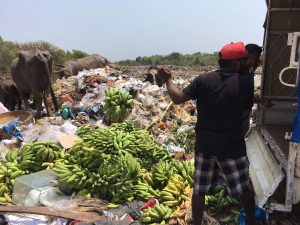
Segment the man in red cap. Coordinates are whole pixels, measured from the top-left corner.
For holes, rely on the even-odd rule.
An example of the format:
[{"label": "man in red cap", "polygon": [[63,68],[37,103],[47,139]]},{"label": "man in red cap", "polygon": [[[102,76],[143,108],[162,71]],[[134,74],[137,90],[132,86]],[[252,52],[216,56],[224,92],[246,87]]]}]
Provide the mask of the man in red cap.
[{"label": "man in red cap", "polygon": [[253,193],[249,182],[248,167],[248,161],[246,155],[246,147],[242,129],[242,122],[245,112],[249,112],[253,105],[253,87],[252,82],[248,73],[247,58],[247,50],[242,42],[227,44],[221,49],[219,62],[220,70],[205,73],[195,78],[186,88],[179,90],[172,82],[172,74],[168,69],[164,68],[160,69],[157,76],[166,84],[170,97],[175,104],[183,103],[189,100],[197,100],[197,111],[198,115],[196,128],[195,161],[195,168],[194,191],[192,199],[193,224],[201,225],[205,203],[205,195],[208,194],[211,187],[219,176],[226,182],[228,193],[240,199],[246,211],[249,225],[255,224],[254,217],[255,206]]}]

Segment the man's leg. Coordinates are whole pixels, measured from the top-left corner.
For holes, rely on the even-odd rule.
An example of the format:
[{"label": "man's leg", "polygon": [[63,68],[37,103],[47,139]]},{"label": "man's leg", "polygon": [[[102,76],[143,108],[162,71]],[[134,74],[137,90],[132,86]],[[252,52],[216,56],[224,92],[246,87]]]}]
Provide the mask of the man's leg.
[{"label": "man's leg", "polygon": [[246,191],[242,194],[240,199],[241,199],[242,204],[245,209],[246,214],[247,218],[247,221],[248,225],[254,225],[255,223],[255,204],[254,195],[252,191],[248,190],[249,191]]},{"label": "man's leg", "polygon": [[255,205],[253,192],[250,190],[252,189],[250,185],[248,169],[249,167],[248,161],[246,157],[242,157],[237,159],[228,159],[221,161],[217,162],[220,167],[222,177],[223,177],[226,183],[229,194],[236,197],[240,197],[242,204],[245,209],[247,217],[247,225],[255,225]]},{"label": "man's leg", "polygon": [[199,153],[195,153],[195,173],[194,186],[194,190],[192,198],[192,208],[193,224],[196,225],[201,225],[205,206],[205,195],[209,190],[211,186],[212,182],[212,180],[216,172],[215,170],[217,169],[216,160],[212,157],[206,157],[204,158],[203,154]]},{"label": "man's leg", "polygon": [[202,224],[202,220],[204,211],[205,203],[205,195],[198,196],[198,195],[193,194],[192,199],[192,211],[193,221],[193,225],[200,225]]}]

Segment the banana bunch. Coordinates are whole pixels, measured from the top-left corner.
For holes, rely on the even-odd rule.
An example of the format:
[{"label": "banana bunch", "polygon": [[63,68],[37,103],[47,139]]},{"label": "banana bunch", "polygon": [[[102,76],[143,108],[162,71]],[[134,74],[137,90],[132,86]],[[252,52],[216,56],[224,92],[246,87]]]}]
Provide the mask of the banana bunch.
[{"label": "banana bunch", "polygon": [[150,186],[154,185],[153,184],[153,182],[152,173],[147,171],[147,170],[143,168],[144,169],[141,169],[138,175],[138,181],[142,182],[140,183],[148,184]]},{"label": "banana bunch", "polygon": [[160,198],[160,196],[149,184],[141,182],[138,182],[138,184],[134,186],[134,188],[133,189],[136,197],[142,200],[147,201],[151,198]]},{"label": "banana bunch", "polygon": [[214,190],[212,195],[206,195],[205,198],[205,203],[209,210],[213,212],[217,212],[222,211],[227,207],[232,204],[237,204],[238,202],[235,198],[228,195],[224,186],[222,185],[218,186],[216,186]]},{"label": "banana bunch", "polygon": [[82,189],[86,186],[86,182],[88,179],[90,175],[90,173],[87,168],[83,169],[77,165],[68,165],[59,161],[55,163],[53,170],[57,175],[60,182],[63,182],[68,184],[77,189]]},{"label": "banana bunch", "polygon": [[159,146],[156,144],[153,152],[153,156],[152,157],[154,162],[165,161],[171,161],[172,159],[172,155],[169,154],[166,149],[161,146]]},{"label": "banana bunch", "polygon": [[93,196],[108,200],[114,203],[119,203],[130,202],[134,199],[132,190],[133,188],[133,180],[127,180],[122,177],[122,169],[116,165],[109,164],[107,165],[102,165],[99,169],[97,174],[93,173],[93,177],[87,182],[93,184],[91,185]]},{"label": "banana bunch", "polygon": [[87,125],[83,125],[81,126],[76,130],[75,134],[81,137],[82,135],[92,132],[92,128],[91,126],[86,124]]},{"label": "banana bunch", "polygon": [[134,184],[137,180],[137,176],[140,170],[140,165],[137,159],[127,152],[125,155],[113,156],[110,161],[106,164],[102,164],[99,169],[97,173],[93,173],[94,178],[91,179],[92,187],[95,194],[114,203],[121,203],[131,201],[134,199],[134,195],[133,191]]},{"label": "banana bunch", "polygon": [[11,198],[10,196],[14,186],[15,178],[17,178],[19,176],[26,174],[26,172],[19,169],[21,168],[18,167],[18,163],[14,162],[7,162],[6,165],[0,165],[0,202],[4,203],[5,202],[11,202]]},{"label": "banana bunch", "polygon": [[106,94],[105,101],[104,108],[103,108],[105,115],[109,118],[111,122],[120,122],[124,120],[127,109],[131,107],[133,103],[133,97],[126,91],[120,91],[119,89],[115,88],[109,88],[105,90],[105,96]]},{"label": "banana bunch", "polygon": [[115,134],[113,141],[113,145],[116,150],[120,152],[122,151],[122,150],[130,153],[134,153],[130,147],[130,144],[132,144],[132,140],[133,136],[129,133],[123,132],[121,129],[120,131],[116,131]]},{"label": "banana bunch", "polygon": [[65,155],[65,160],[64,162],[68,164],[76,164],[82,167],[82,168],[86,168],[91,172],[96,172],[101,164],[110,160],[110,155],[104,154],[106,153],[101,153],[95,152],[93,147],[89,147],[92,145],[86,143],[82,140],[78,140],[75,144]]},{"label": "banana bunch", "polygon": [[113,197],[111,200],[112,203],[117,203],[132,202],[134,199],[134,192],[132,191],[134,186],[133,183],[133,181],[129,180],[121,182],[121,185],[117,184],[113,186],[114,190],[112,192]]},{"label": "banana bunch", "polygon": [[83,135],[82,138],[83,142],[88,145],[93,145],[94,149],[100,153],[110,154],[114,155],[119,153],[115,150],[113,142],[115,134],[115,133],[111,131],[109,127],[107,127],[105,128],[97,129],[89,133]]},{"label": "banana bunch", "polygon": [[222,224],[226,224],[231,223],[236,224],[240,224],[240,212],[234,209],[232,209],[229,211],[229,215],[228,215],[224,217],[219,219],[218,221]]},{"label": "banana bunch", "polygon": [[142,223],[151,224],[149,223],[158,224],[166,224],[166,220],[167,221],[170,219],[173,212],[169,207],[162,205],[164,204],[158,204],[160,205],[156,205],[154,208],[150,208],[150,207],[145,209],[143,214],[141,215],[140,220]]},{"label": "banana bunch", "polygon": [[[5,180],[3,179],[4,177],[2,179],[3,182],[6,182],[6,184],[11,185],[12,189],[13,187],[15,178],[17,178],[19,176],[26,174],[28,174],[28,171],[24,171],[20,169],[18,163],[14,162],[8,162],[6,163],[7,173],[6,173],[2,170],[3,174],[4,172]],[[2,175],[0,176],[1,178],[2,176]]]},{"label": "banana bunch", "polygon": [[119,161],[119,165],[123,168],[123,172],[122,177],[126,178],[124,179],[129,179],[133,180],[137,179],[137,177],[141,169],[141,166],[138,160],[129,153],[125,152],[124,154],[119,157],[112,157],[112,162],[113,160],[116,164],[118,159]]},{"label": "banana bunch", "polygon": [[114,123],[110,125],[110,130],[112,131],[116,131],[121,130],[125,132],[131,132],[136,130],[134,124],[134,122],[130,120],[127,120],[122,123]]},{"label": "banana bunch", "polygon": [[5,162],[16,162],[20,161],[19,156],[19,149],[13,149],[15,150],[8,151],[3,160]]},{"label": "banana bunch", "polygon": [[113,124],[112,126],[95,130],[86,134],[82,135],[82,139],[85,144],[89,145],[94,147],[94,150],[100,154],[103,153],[109,155],[116,155],[118,156],[126,153],[126,152],[139,159],[142,167],[149,169],[156,163],[162,160],[167,161],[171,160],[170,156],[166,150],[153,141],[153,137],[149,133],[147,130],[135,130],[131,122],[124,122],[119,125]]},{"label": "banana bunch", "polygon": [[180,206],[183,204],[187,201],[191,201],[190,194],[191,189],[189,185],[185,180],[184,178],[177,174],[174,174],[171,178],[166,187],[162,190],[160,194],[161,196],[161,200],[163,203],[171,208],[175,207]]},{"label": "banana bunch", "polygon": [[158,163],[152,168],[153,180],[157,187],[162,188],[166,186],[169,180],[175,172],[173,165],[173,163],[171,163],[162,161]]},{"label": "banana bunch", "polygon": [[9,188],[8,188],[6,184],[2,183],[0,183],[0,203],[9,203],[11,202],[11,198],[10,193],[11,192]]},{"label": "banana bunch", "polygon": [[182,161],[178,162],[174,161],[174,166],[176,169],[178,174],[180,175],[187,180],[190,186],[193,187],[194,185],[194,181],[193,179],[195,175],[195,168],[192,162],[193,161],[187,160],[186,161]]},{"label": "banana bunch", "polygon": [[63,153],[62,154],[63,149],[62,151],[58,146],[53,143],[49,142],[33,142],[35,143],[30,143],[25,145],[21,148],[20,148],[18,153],[19,157],[19,168],[22,170],[27,170],[33,172],[37,172],[44,169],[43,166],[48,167],[49,165],[43,163],[52,163],[56,160],[61,158]]},{"label": "banana bunch", "polygon": [[25,174],[25,172],[21,170],[16,166],[15,165],[11,165],[10,167],[2,165],[0,167],[0,183],[6,184],[10,191],[11,189],[12,191],[15,179],[15,178],[21,175]]}]

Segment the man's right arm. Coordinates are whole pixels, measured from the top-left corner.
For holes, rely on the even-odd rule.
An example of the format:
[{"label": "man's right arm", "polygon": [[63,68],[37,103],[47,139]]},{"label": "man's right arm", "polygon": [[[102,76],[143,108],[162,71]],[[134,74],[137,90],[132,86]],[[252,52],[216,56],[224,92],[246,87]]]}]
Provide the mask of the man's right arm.
[{"label": "man's right arm", "polygon": [[186,95],[183,91],[178,89],[174,83],[173,84],[172,79],[168,79],[166,82],[167,89],[170,96],[170,97],[175,104],[179,104],[183,103],[192,99],[190,96]]}]

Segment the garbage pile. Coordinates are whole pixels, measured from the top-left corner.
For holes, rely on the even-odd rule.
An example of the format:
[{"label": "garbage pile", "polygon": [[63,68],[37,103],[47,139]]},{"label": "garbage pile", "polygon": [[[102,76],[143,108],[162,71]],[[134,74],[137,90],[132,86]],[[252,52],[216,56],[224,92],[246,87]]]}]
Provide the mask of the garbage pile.
[{"label": "garbage pile", "polygon": [[[173,105],[167,94],[166,90],[143,80],[110,67],[86,71],[82,71],[76,76],[55,81],[54,89],[62,108],[57,116],[41,120],[20,129],[21,137],[16,137],[15,148],[8,150],[6,145],[1,146],[2,156],[2,162],[0,166],[0,203],[17,203],[26,206],[46,205],[50,202],[52,207],[60,201],[39,201],[40,195],[33,195],[34,191],[42,192],[34,184],[27,190],[31,195],[20,197],[20,187],[25,184],[19,181],[27,176],[36,175],[44,171],[52,171],[56,186],[66,202],[66,196],[74,196],[67,199],[73,203],[71,199],[100,199],[104,205],[102,213],[107,220],[137,221],[147,224],[189,224],[191,220],[191,196],[193,189],[193,179],[195,175],[193,157],[193,149],[195,136],[194,129],[196,118],[195,102],[189,102],[180,106]],[[225,188],[221,183],[217,183],[212,189],[210,195],[206,196],[206,204],[208,213],[205,217],[208,224],[228,223],[239,224],[239,201],[229,196]],[[174,80],[179,85],[185,86],[189,82],[189,78]],[[130,210],[121,211],[127,205],[131,205]],[[49,186],[45,186],[43,190],[49,190]],[[83,203],[78,201],[77,206]],[[21,203],[20,198],[25,198]]]}]

